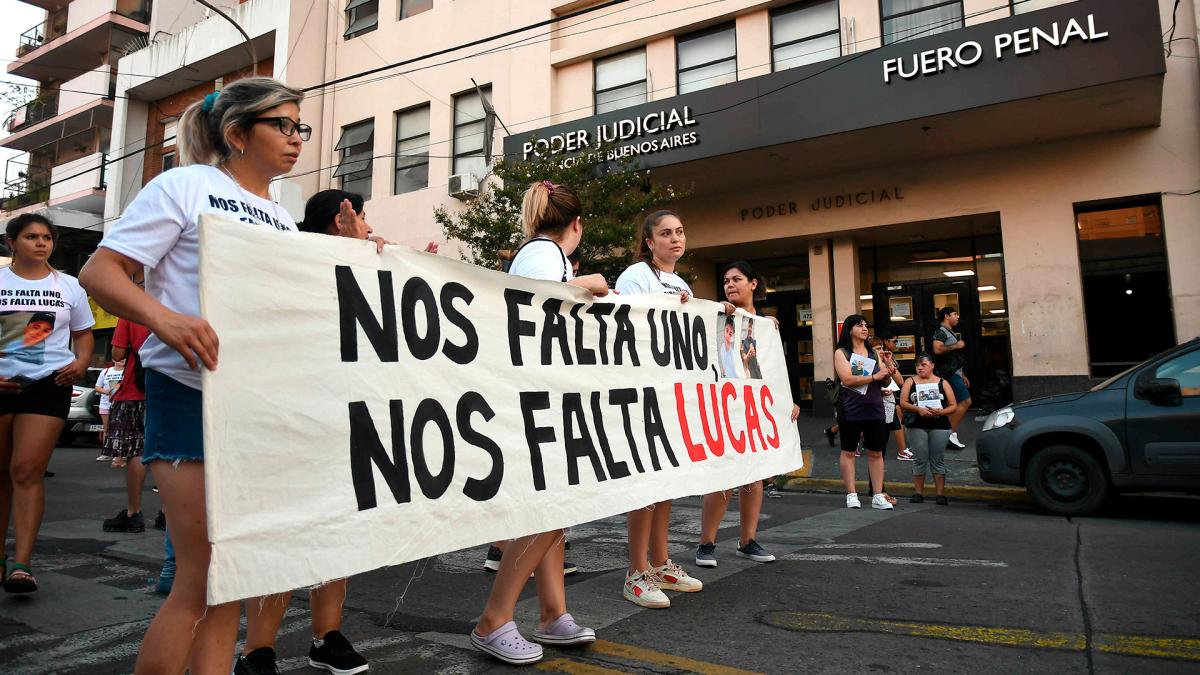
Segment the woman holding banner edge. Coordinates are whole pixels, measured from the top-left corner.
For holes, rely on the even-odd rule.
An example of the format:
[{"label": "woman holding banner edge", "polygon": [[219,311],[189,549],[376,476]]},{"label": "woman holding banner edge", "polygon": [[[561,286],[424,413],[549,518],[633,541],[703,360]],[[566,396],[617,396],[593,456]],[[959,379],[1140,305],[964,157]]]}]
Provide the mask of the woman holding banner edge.
[{"label": "woman holding banner edge", "polygon": [[[622,596],[637,605],[649,608],[669,608],[670,600],[663,591],[697,592],[703,589],[703,583],[690,575],[670,559],[668,553],[668,532],[672,501],[666,500],[627,513],[629,563]],[[691,287],[675,273],[676,264],[686,251],[686,236],[683,224],[676,213],[668,210],[661,210],[649,214],[642,223],[636,245],[635,262],[618,277],[615,290],[623,296],[642,294],[677,294],[685,304],[692,295]],[[733,306],[725,302],[726,314],[733,314]]]},{"label": "woman holding banner edge", "polygon": [[[219,339],[208,322],[199,317],[199,221],[202,213],[230,214],[222,204],[241,202],[252,207],[234,216],[249,224],[295,232],[293,219],[270,198],[269,183],[292,169],[312,128],[299,122],[299,104],[304,94],[270,78],[252,77],[237,81],[188,107],[179,122],[177,135],[185,166],[163,173],[147,184],[108,233],[81,273],[81,282],[100,305],[114,314],[148,327],[153,334],[140,352],[146,371],[147,416],[143,462],[149,464],[160,491],[177,557],[177,573],[173,588],[146,632],[135,667],[135,673],[230,673],[240,602],[208,606],[206,576],[210,553],[205,507],[200,367],[217,368]],[[368,236],[364,221],[354,219],[341,222],[340,236],[364,239]],[[131,280],[144,266],[152,270],[144,291]]]},{"label": "woman holding banner edge", "polygon": [[[580,626],[567,611],[563,567],[565,539],[563,529],[517,538],[508,543],[484,610],[469,640],[478,649],[508,664],[525,665],[540,661],[544,652],[538,643],[565,646],[595,642],[594,629]],[[567,283],[581,287],[598,297],[606,296],[610,290],[603,276],[597,273],[575,278],[568,258],[578,247],[582,234],[582,205],[573,190],[546,180],[534,183],[526,190],[523,200],[523,227],[527,241],[518,249],[508,273],[529,278]],[[513,619],[518,599],[530,576],[534,571],[540,606],[540,620],[531,642],[523,637]]]},{"label": "woman holding banner edge", "polygon": [[[758,562],[773,562],[776,557],[764,549],[755,539],[762,508],[763,490],[762,480],[742,486],[739,504],[740,525],[739,542],[734,554]],[[719,528],[732,494],[732,489],[704,495],[703,499],[700,543],[697,548],[695,562],[700,567],[717,567],[715,548]],[[763,283],[748,262],[736,261],[726,266],[722,273],[722,287],[728,303],[754,316],[759,316],[753,302]],[[793,423],[798,419],[800,407],[794,404],[790,416]],[[775,329],[778,330],[778,321],[774,320]]]}]

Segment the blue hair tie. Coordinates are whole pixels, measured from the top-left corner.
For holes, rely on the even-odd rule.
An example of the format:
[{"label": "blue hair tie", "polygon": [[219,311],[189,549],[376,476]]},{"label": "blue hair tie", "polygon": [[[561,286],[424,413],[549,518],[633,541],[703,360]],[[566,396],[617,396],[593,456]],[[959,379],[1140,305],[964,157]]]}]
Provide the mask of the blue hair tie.
[{"label": "blue hair tie", "polygon": [[211,112],[220,94],[220,91],[215,91],[205,96],[200,110],[205,113]]}]

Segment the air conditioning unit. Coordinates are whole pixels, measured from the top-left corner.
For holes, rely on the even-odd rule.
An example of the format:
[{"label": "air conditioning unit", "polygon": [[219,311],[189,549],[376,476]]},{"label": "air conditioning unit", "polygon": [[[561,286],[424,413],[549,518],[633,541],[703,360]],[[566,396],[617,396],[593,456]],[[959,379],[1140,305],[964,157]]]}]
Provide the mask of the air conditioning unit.
[{"label": "air conditioning unit", "polygon": [[450,176],[448,184],[448,192],[449,196],[465,201],[479,196],[480,179],[476,177],[473,173],[467,173]]}]

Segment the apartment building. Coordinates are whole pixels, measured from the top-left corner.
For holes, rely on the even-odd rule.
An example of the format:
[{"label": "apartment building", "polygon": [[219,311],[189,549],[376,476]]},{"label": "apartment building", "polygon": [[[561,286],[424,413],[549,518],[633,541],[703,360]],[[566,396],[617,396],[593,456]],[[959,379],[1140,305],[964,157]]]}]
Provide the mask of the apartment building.
[{"label": "apartment building", "polygon": [[[389,239],[414,246],[442,236],[432,218],[436,207],[460,208],[488,172],[484,146],[515,159],[533,152],[560,153],[565,161],[602,138],[610,151],[635,156],[656,179],[692,189],[676,206],[687,224],[694,288],[715,298],[722,264],[748,258],[768,280],[764,310],[779,316],[797,401],[820,408],[820,381],[832,374],[833,337],[843,316],[863,312],[877,329],[899,334],[902,368],[927,349],[937,307],[959,307],[976,402],[986,405],[1086,386],[1165,346],[1200,335],[1200,274],[1192,263],[1200,244],[1200,74],[1196,51],[1197,3],[1171,0],[664,0],[615,2],[526,0],[249,0],[234,15],[259,46],[259,69],[310,91],[301,113],[315,131],[292,175],[279,182],[284,205],[298,215],[304,196],[335,186],[365,194],[372,226]],[[179,107],[251,65],[239,35],[214,17],[122,60],[116,114],[125,137],[167,138]],[[166,147],[114,165],[121,195],[109,194],[108,216],[116,215],[141,183],[173,161]],[[428,58],[418,57],[529,26],[528,30]],[[505,127],[486,124],[483,99],[493,105]]]}]

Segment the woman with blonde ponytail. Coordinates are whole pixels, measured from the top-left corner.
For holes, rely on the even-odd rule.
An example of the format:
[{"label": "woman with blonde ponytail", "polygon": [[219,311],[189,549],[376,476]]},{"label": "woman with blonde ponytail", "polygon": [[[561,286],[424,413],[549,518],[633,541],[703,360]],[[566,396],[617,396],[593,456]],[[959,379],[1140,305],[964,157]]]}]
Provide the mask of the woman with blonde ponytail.
[{"label": "woman with blonde ponytail", "polygon": [[[210,553],[206,526],[200,368],[216,369],[218,361],[218,336],[200,315],[198,277],[200,248],[198,222],[203,214],[223,214],[250,225],[296,231],[292,217],[271,198],[270,181],[291,171],[312,129],[299,121],[302,93],[270,78],[254,77],[239,80],[191,105],[178,125],[178,142],[185,166],[166,171],[146,185],[105,237],[81,273],[81,282],[99,304],[113,314],[150,328],[152,335],[138,352],[146,374],[146,429],[143,462],[149,466],[160,491],[178,564],[173,589],[144,636],[134,673],[230,673],[240,604],[206,605],[206,576]],[[367,226],[360,218],[341,218],[339,235],[366,239]],[[144,290],[132,281],[145,267],[151,270]]]},{"label": "woman with blonde ponytail", "polygon": [[[593,629],[579,625],[567,611],[564,579],[564,533],[562,529],[510,540],[504,550],[513,553],[503,556],[486,606],[469,638],[476,648],[508,664],[519,665],[535,663],[543,657],[542,644],[565,646],[594,642],[596,638]],[[528,239],[518,251],[509,270],[510,274],[548,281],[556,281],[581,286],[598,298],[608,294],[608,284],[599,273],[575,278],[568,258],[577,248],[582,237],[581,204],[573,190],[566,186],[541,181],[530,185],[523,198],[523,228]],[[522,635],[513,619],[517,601],[531,574],[535,574],[541,617],[530,642]]]}]

